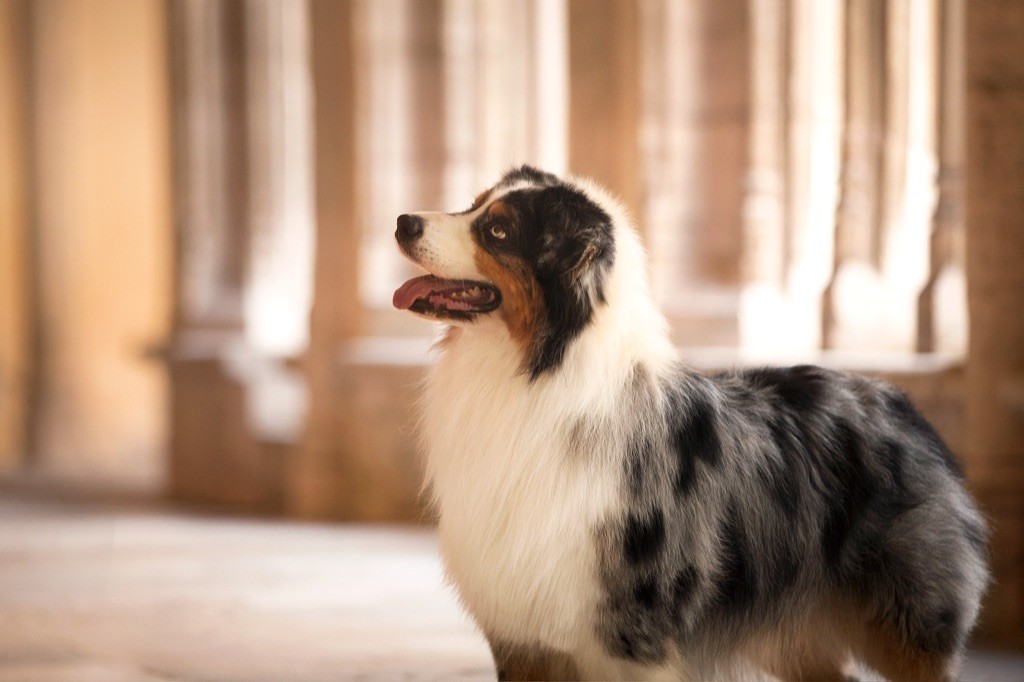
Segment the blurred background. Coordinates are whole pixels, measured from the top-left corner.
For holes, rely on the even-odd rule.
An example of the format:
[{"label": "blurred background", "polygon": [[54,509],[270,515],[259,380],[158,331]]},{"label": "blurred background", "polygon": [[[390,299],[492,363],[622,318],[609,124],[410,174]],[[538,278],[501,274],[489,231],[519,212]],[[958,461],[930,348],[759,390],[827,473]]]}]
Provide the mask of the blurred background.
[{"label": "blurred background", "polygon": [[[812,362],[884,376],[908,391],[957,452],[995,529],[993,557],[998,579],[984,617],[982,637],[1003,646],[1024,647],[1024,159],[1024,2],[1001,0],[0,0],[0,489],[11,539],[64,502],[154,508],[335,521],[429,523],[418,496],[420,472],[412,431],[417,383],[431,357],[432,325],[391,310],[390,294],[410,272],[393,245],[394,217],[411,209],[460,210],[513,163],[591,176],[613,189],[631,210],[650,251],[653,289],[692,365],[709,369],[768,362]],[[26,588],[0,574],[0,592]]]}]

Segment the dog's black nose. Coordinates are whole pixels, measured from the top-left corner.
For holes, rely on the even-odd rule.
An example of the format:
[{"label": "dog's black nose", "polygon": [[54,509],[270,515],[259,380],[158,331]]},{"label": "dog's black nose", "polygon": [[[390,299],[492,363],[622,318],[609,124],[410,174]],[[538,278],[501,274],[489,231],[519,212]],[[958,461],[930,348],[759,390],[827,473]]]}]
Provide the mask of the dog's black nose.
[{"label": "dog's black nose", "polygon": [[424,222],[421,217],[407,214],[399,215],[397,220],[396,239],[401,242],[407,242],[414,241],[422,235],[424,230]]}]

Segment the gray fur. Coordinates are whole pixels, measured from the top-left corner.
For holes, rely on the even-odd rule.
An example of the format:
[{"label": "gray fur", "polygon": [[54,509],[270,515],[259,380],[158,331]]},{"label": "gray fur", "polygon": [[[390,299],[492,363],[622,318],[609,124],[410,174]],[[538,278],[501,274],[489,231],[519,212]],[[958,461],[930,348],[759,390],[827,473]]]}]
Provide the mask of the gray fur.
[{"label": "gray fur", "polygon": [[869,624],[890,628],[912,649],[954,661],[962,652],[987,581],[984,522],[964,487],[954,458],[901,392],[885,384],[813,367],[737,371],[706,377],[678,366],[662,377],[639,365],[623,388],[617,419],[575,425],[571,435],[575,453],[600,450],[610,444],[626,454],[621,484],[626,504],[623,514],[597,530],[604,599],[597,629],[609,654],[648,665],[664,661],[672,644],[696,667],[709,666],[741,644],[826,603],[853,603]]}]

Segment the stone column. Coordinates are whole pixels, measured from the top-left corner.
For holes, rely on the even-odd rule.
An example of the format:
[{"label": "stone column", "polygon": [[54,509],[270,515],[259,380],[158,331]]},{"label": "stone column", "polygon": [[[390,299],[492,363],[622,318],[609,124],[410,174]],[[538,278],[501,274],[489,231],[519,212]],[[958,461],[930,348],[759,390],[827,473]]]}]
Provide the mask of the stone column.
[{"label": "stone column", "polygon": [[154,0],[134,2],[76,0],[28,3],[28,25],[31,126],[20,142],[26,146],[29,191],[34,289],[30,309],[38,324],[33,338],[35,407],[31,442],[34,463],[40,474],[70,480],[156,487],[161,481],[164,462],[166,383],[160,367],[146,355],[166,339],[170,296],[170,178],[165,5]]},{"label": "stone column", "polygon": [[704,78],[701,68],[703,2],[680,3],[663,0],[649,0],[641,4],[641,102],[640,141],[641,169],[645,190],[639,228],[648,248],[652,293],[661,305],[678,298],[677,293],[681,286],[692,287],[696,282],[699,257],[698,229],[705,191],[705,173],[700,160],[705,141],[700,132],[699,113],[705,105]]},{"label": "stone column", "polygon": [[[754,359],[818,351],[823,341],[823,296],[833,271],[835,233],[827,227],[835,224],[839,193],[844,85],[845,6],[842,0],[795,0],[785,3],[784,16],[767,1],[753,6],[755,102],[753,112],[753,194],[747,215],[748,248],[754,249],[745,263],[747,281],[741,297],[740,328],[742,352]],[[779,243],[755,235],[771,227],[772,214],[765,207],[773,191],[781,193],[786,227]],[[773,123],[768,101],[777,91],[782,90],[781,123]],[[773,52],[770,36],[779,22],[783,22],[781,56]],[[782,282],[776,287],[771,284],[771,268],[782,262]],[[770,180],[777,173],[782,173],[782,187],[773,189]],[[773,62],[785,71],[782,76],[772,76]],[[782,162],[772,162],[773,153],[780,153]],[[769,139],[780,126],[785,133]],[[774,150],[776,144],[784,146],[781,153]]]},{"label": "stone column", "polygon": [[284,451],[299,438],[304,420],[305,392],[300,377],[285,364],[306,349],[311,298],[313,253],[311,127],[306,3],[235,0],[213,3],[200,0],[175,0],[170,3],[176,163],[175,206],[178,259],[175,331],[169,352],[172,375],[172,492],[181,497],[261,510],[278,510],[285,502]]},{"label": "stone column", "polygon": [[[962,47],[962,37],[943,37],[940,27],[940,0],[929,0],[925,2],[895,3],[889,5],[892,59],[889,67],[890,81],[887,152],[879,268],[884,278],[888,315],[883,343],[903,353],[913,353],[920,337],[920,297],[932,277],[932,223],[940,196],[940,129],[942,117],[956,104],[950,89],[958,89],[960,84],[951,84],[940,90],[943,59],[948,64]],[[946,301],[951,317],[965,311],[965,299]]]},{"label": "stone column", "polygon": [[[314,0],[310,4],[315,122],[316,221],[317,243],[315,293],[309,346],[302,364],[311,399],[305,435],[289,468],[288,511],[303,517],[357,520],[410,520],[418,515],[412,436],[397,425],[410,423],[402,412],[413,400],[406,387],[415,386],[417,377],[397,374],[388,366],[377,368],[353,359],[349,349],[360,338],[371,334],[390,311],[372,308],[374,300],[359,291],[368,267],[379,285],[390,288],[398,279],[395,268],[401,264],[390,237],[396,215],[402,210],[415,210],[409,203],[413,198],[414,154],[408,152],[414,112],[406,111],[409,62],[404,48],[407,6],[332,0]],[[375,240],[386,269],[374,258],[367,259],[367,239]],[[388,20],[387,8],[402,12]]]},{"label": "stone column", "polygon": [[964,19],[964,0],[939,0],[939,25],[936,85],[936,141],[938,198],[931,219],[929,254],[929,277],[918,299],[917,336],[916,351],[921,352],[942,352],[966,356],[968,327],[966,293],[964,208],[964,89],[965,34]]},{"label": "stone column", "polygon": [[970,329],[967,369],[967,468],[980,494],[994,525],[993,562],[997,580],[986,603],[985,632],[1005,644],[1024,645],[1024,411],[1024,224],[1024,80],[1024,4],[1014,0],[968,0],[966,6],[966,206],[968,297]]},{"label": "stone column", "polygon": [[[444,22],[444,0],[421,0],[410,7],[409,27],[410,109],[407,114],[412,121],[411,143],[414,149],[412,163],[406,171],[415,169],[416,181],[415,194],[410,206],[433,210],[459,210],[442,205],[445,199],[445,171],[447,154],[446,101]],[[388,221],[386,230],[389,237],[393,232],[393,221]]]},{"label": "stone column", "polygon": [[641,113],[638,129],[644,194],[641,206],[641,227],[651,252],[654,295],[673,321],[676,341],[696,345],[734,345],[737,339],[737,307],[743,220],[742,213],[747,191],[752,76],[750,10],[746,3],[688,2],[653,1],[640,3]]},{"label": "stone column", "polygon": [[248,0],[246,7],[246,73],[249,179],[248,210],[250,226],[248,280],[243,301],[247,343],[264,355],[293,358],[307,347],[313,282],[314,222],[313,210],[312,99],[307,3],[302,0]]},{"label": "stone column", "polygon": [[[537,95],[533,85],[537,55],[533,38],[534,2],[484,2],[477,6],[475,49],[477,68],[472,101],[462,105],[477,108],[476,140],[476,162],[481,185],[493,182],[514,163],[533,161],[536,124],[531,115],[535,107]],[[474,192],[483,188],[479,185]]]},{"label": "stone column", "polygon": [[[885,107],[886,111],[885,134],[876,261],[881,278],[878,303],[866,306],[875,320],[864,319],[860,326],[874,332],[858,346],[890,350],[908,354],[915,351],[919,334],[919,300],[931,277],[930,240],[933,218],[939,198],[939,127],[942,111],[953,102],[945,103],[939,97],[940,58],[955,56],[957,47],[944,40],[940,32],[940,3],[936,0],[912,2],[903,1],[887,3],[887,52]],[[951,316],[964,311],[966,301],[948,301]]]},{"label": "stone column", "polygon": [[566,170],[568,62],[566,0],[531,0],[520,2],[475,2],[471,0],[445,0],[443,17],[445,135],[447,142],[445,170],[445,205],[453,209],[466,208],[478,192],[493,182],[513,164],[530,163],[559,174]]},{"label": "stone column", "polygon": [[750,77],[751,98],[749,150],[748,191],[743,207],[743,245],[740,266],[743,280],[739,311],[739,344],[741,348],[778,346],[781,351],[786,343],[778,328],[778,317],[785,313],[786,233],[791,216],[787,195],[787,175],[789,160],[787,152],[790,75],[789,33],[791,20],[789,3],[782,0],[756,0],[750,4]]},{"label": "stone column", "polygon": [[751,3],[750,29],[750,50],[751,88],[749,190],[744,206],[745,228],[742,267],[746,282],[759,282],[777,288],[784,282],[785,252],[785,229],[787,218],[785,195],[786,147],[789,74],[788,27],[788,3],[778,0],[756,0]]},{"label": "stone column", "polygon": [[245,392],[240,381],[225,375],[225,356],[244,348],[244,284],[249,218],[248,164],[244,6],[241,0],[219,3],[196,0],[174,0],[169,6],[175,161],[176,304],[169,359],[172,384],[171,419],[170,493],[178,498],[250,506],[259,487],[256,446],[246,423]]},{"label": "stone column", "polygon": [[644,224],[639,136],[641,107],[640,10],[637,0],[611,0],[596,3],[585,0],[569,0],[569,67],[570,71],[569,132],[569,171],[595,179],[617,194],[640,225]]},{"label": "stone column", "polygon": [[37,322],[33,301],[36,275],[32,203],[30,199],[32,174],[28,141],[32,138],[30,131],[32,125],[29,46],[30,19],[28,0],[0,2],[0,139],[4,140],[0,153],[0,295],[0,473],[15,472],[27,465],[32,450],[30,438],[32,432],[34,360],[33,337]]},{"label": "stone column", "polygon": [[878,270],[879,231],[882,215],[881,190],[885,183],[883,146],[885,131],[887,30],[886,8],[882,0],[846,0],[846,63],[844,73],[845,97],[840,198],[835,223],[835,244],[833,274],[824,295],[823,348],[861,348],[872,343],[879,331],[871,322],[878,319],[877,310],[884,302],[884,290]]}]

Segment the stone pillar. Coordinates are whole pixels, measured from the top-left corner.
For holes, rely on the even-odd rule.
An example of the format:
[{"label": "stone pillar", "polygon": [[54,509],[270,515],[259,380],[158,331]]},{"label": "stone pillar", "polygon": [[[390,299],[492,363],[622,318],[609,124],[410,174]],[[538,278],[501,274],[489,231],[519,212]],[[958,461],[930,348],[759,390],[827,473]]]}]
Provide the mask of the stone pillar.
[{"label": "stone pillar", "polygon": [[301,437],[306,397],[300,376],[286,364],[306,349],[312,292],[313,227],[312,206],[311,112],[306,3],[239,0],[212,3],[201,0],[175,0],[170,3],[176,163],[175,206],[178,259],[175,328],[169,355],[173,383],[171,457],[172,492],[179,497],[267,511],[279,510],[285,503],[284,451]]},{"label": "stone pillar", "polygon": [[352,388],[339,383],[340,345],[364,331],[365,319],[359,291],[361,266],[360,235],[362,216],[359,198],[362,185],[357,174],[359,99],[356,72],[356,9],[353,0],[311,0],[309,10],[314,103],[316,252],[314,287],[315,294],[310,323],[310,341],[302,362],[310,399],[304,437],[288,470],[287,511],[303,517],[351,517],[351,497],[358,492],[345,461],[343,444],[346,436],[340,413],[340,397]]},{"label": "stone pillar", "polygon": [[[939,196],[939,126],[943,111],[954,105],[948,87],[941,94],[938,88],[943,58],[947,62],[956,52],[943,55],[940,33],[940,1],[912,2],[903,0],[887,4],[888,50],[885,139],[878,266],[882,277],[882,304],[871,313],[880,320],[870,346],[910,354],[923,345],[918,337],[922,293],[932,278],[931,245],[932,222]],[[945,301],[950,317],[966,311],[966,299]],[[951,98],[945,102],[939,95]]]},{"label": "stone pillar", "polygon": [[478,49],[481,42],[478,13],[481,4],[472,0],[446,0],[444,7],[443,41],[444,47],[444,94],[446,155],[444,206],[451,210],[460,210],[469,206],[472,200],[490,178],[482,178],[477,158],[481,151],[477,133],[479,109],[476,86],[482,66]]},{"label": "stone pillar", "polygon": [[[908,1],[850,0],[847,6],[849,58],[847,73],[846,124],[842,198],[837,217],[837,246],[835,272],[825,298],[825,347],[859,351],[878,350],[912,353],[919,345],[921,319],[921,292],[934,284],[937,278],[930,255],[933,216],[939,196],[939,128],[942,111],[953,104],[949,85],[940,91],[940,54],[948,65],[958,50],[940,35],[940,3],[935,0]],[[945,292],[952,283],[944,284],[946,318],[955,323],[957,314],[964,310],[964,302]],[[947,149],[946,170],[948,175],[950,157]]]},{"label": "stone pillar", "polygon": [[785,234],[788,217],[786,198],[786,152],[789,73],[788,28],[789,18],[788,3],[778,0],[754,0],[750,6],[750,51],[751,87],[749,191],[744,204],[744,240],[741,266],[748,289],[761,286],[777,295],[784,281],[785,263]]},{"label": "stone pillar", "polygon": [[31,311],[39,325],[33,342],[38,358],[34,368],[33,460],[40,474],[65,479],[147,486],[159,485],[164,467],[166,385],[162,369],[146,355],[166,339],[171,283],[170,178],[165,5],[155,0],[56,0],[28,3],[32,125],[26,137],[31,207],[35,290]]},{"label": "stone pillar", "polygon": [[917,324],[918,334],[916,348],[918,352],[942,352],[964,356],[967,352],[967,335],[968,329],[966,291],[964,210],[964,89],[965,34],[964,19],[964,0],[939,0],[939,27],[936,84],[936,141],[938,198],[931,220],[929,255],[929,277],[919,296]]},{"label": "stone pillar", "polygon": [[31,448],[34,361],[33,336],[36,323],[33,301],[35,268],[31,190],[31,173],[29,147],[31,120],[29,78],[29,8],[27,0],[0,2],[0,139],[5,141],[0,150],[0,288],[0,474],[17,471],[26,465]]},{"label": "stone pillar", "polygon": [[355,90],[343,105],[355,109],[356,152],[359,162],[366,161],[365,172],[358,175],[361,212],[351,226],[356,232],[361,263],[360,278],[356,291],[357,299],[370,308],[388,313],[392,291],[390,283],[401,279],[410,267],[400,258],[396,258],[392,234],[395,217],[403,212],[425,209],[415,203],[413,128],[410,64],[408,57],[410,13],[413,4],[398,0],[383,0],[363,2],[357,0],[352,8],[351,19],[347,24],[353,32],[352,61],[354,65]]},{"label": "stone pillar", "polygon": [[846,63],[844,71],[845,97],[840,198],[835,223],[835,244],[833,274],[824,295],[823,348],[860,348],[871,344],[879,331],[871,322],[877,318],[879,305],[884,305],[884,289],[877,269],[879,248],[879,228],[882,216],[881,189],[885,183],[883,146],[885,131],[887,31],[886,7],[882,0],[846,0]]},{"label": "stone pillar", "polygon": [[198,0],[175,0],[169,4],[175,155],[175,231],[178,244],[174,328],[169,355],[172,385],[171,422],[170,491],[174,496],[188,500],[243,505],[252,504],[259,485],[254,464],[257,448],[245,422],[245,393],[239,381],[225,375],[224,358],[229,351],[244,348],[244,289],[249,204],[246,88],[244,4],[239,0],[213,4]]},{"label": "stone pillar", "polygon": [[[409,40],[410,92],[408,117],[412,120],[413,163],[407,170],[415,169],[416,181],[415,194],[411,206],[434,210],[458,210],[443,206],[445,195],[445,171],[447,156],[446,101],[445,82],[444,5],[443,0],[421,0],[410,7]],[[386,232],[390,238],[393,233],[393,220],[386,222]],[[393,240],[389,239],[389,245],[395,254]]]},{"label": "stone pillar", "polygon": [[639,133],[641,108],[640,9],[637,0],[612,0],[596,3],[585,0],[569,0],[569,68],[570,72],[569,131],[569,171],[593,178],[616,193],[640,225],[644,224]]},{"label": "stone pillar", "polygon": [[1024,412],[1024,270],[1021,266],[1024,252],[1024,182],[1024,88],[1024,4],[1014,0],[968,0],[966,6],[966,199],[968,297],[970,329],[967,369],[967,463],[970,476],[980,494],[994,525],[993,563],[997,580],[986,603],[985,630],[992,638],[1020,647],[1024,642]]},{"label": "stone pillar", "polygon": [[446,160],[445,205],[454,210],[467,207],[477,193],[493,182],[513,164],[530,163],[559,174],[566,170],[568,62],[566,0],[530,0],[523,2],[475,2],[471,0],[445,0],[443,21]]},{"label": "stone pillar", "polygon": [[699,228],[705,190],[705,174],[700,159],[705,143],[700,130],[699,113],[704,106],[704,75],[701,70],[702,18],[704,2],[679,3],[662,0],[641,2],[641,117],[640,148],[645,193],[643,197],[642,218],[638,225],[648,247],[652,293],[661,305],[678,298],[677,293],[682,286],[693,287],[697,281],[696,271],[699,258]]},{"label": "stone pillar", "polygon": [[[839,195],[844,86],[845,6],[843,0],[793,0],[778,7],[766,0],[752,6],[754,100],[752,113],[752,194],[747,205],[745,279],[739,310],[741,351],[752,359],[819,351],[823,340],[823,297],[833,272],[835,232],[826,228],[835,224]],[[772,207],[781,200],[785,227],[780,241],[772,237],[772,221],[781,219]],[[782,266],[781,283],[773,284],[773,269]],[[781,48],[772,45],[775,34],[783,44]],[[782,99],[777,112],[772,109],[776,97]],[[781,174],[781,187],[773,180]]]},{"label": "stone pillar", "polygon": [[262,354],[277,357],[296,357],[308,344],[315,242],[313,204],[312,92],[307,7],[303,0],[248,0],[246,20],[246,74],[249,178],[248,211],[250,226],[248,280],[243,301],[247,343]]},{"label": "stone pillar", "polygon": [[641,228],[649,244],[654,295],[673,321],[676,341],[693,345],[734,345],[737,339],[737,307],[744,204],[747,193],[751,97],[750,9],[746,3],[653,1],[640,3],[641,111],[638,131],[644,192],[641,207]]},{"label": "stone pillar", "polygon": [[[317,0],[311,3],[313,84],[315,89],[317,258],[310,345],[302,364],[311,395],[306,434],[289,471],[289,511],[305,517],[371,521],[416,519],[420,517],[412,408],[421,366],[396,364],[393,354],[380,364],[352,351],[362,337],[373,337],[361,346],[378,350],[388,346],[382,336],[410,321],[390,310],[390,294],[405,267],[393,243],[394,219],[402,211],[416,210],[415,200],[437,206],[440,182],[417,183],[418,170],[431,178],[444,178],[439,152],[445,148],[444,132],[431,129],[441,121],[440,112],[428,110],[443,103],[443,93],[415,102],[412,75],[426,78],[425,89],[442,81],[440,6]],[[416,22],[407,13],[420,14]]]},{"label": "stone pillar", "polygon": [[755,347],[769,352],[784,351],[788,342],[778,322],[786,309],[787,234],[792,215],[787,186],[790,160],[788,152],[791,73],[790,57],[791,7],[785,0],[755,0],[750,5],[750,77],[751,99],[749,149],[748,192],[743,207],[744,230],[741,262],[742,286],[738,315],[740,348],[745,350]]},{"label": "stone pillar", "polygon": [[464,102],[462,106],[475,106],[478,113],[475,142],[477,150],[476,162],[481,183],[473,192],[479,192],[484,184],[493,182],[515,162],[532,162],[536,124],[532,117],[537,97],[532,80],[535,73],[537,55],[533,38],[534,2],[487,2],[478,4],[476,22],[477,41],[475,47],[477,69],[472,102]]}]

